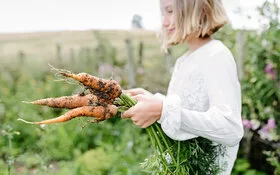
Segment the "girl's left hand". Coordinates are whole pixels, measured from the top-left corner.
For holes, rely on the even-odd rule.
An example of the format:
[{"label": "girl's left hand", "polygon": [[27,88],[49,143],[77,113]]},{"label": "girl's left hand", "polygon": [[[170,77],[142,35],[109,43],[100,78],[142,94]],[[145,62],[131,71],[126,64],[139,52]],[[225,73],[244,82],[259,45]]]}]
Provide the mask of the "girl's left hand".
[{"label": "girl's left hand", "polygon": [[139,95],[133,96],[132,98],[137,101],[137,104],[126,111],[122,113],[122,118],[130,118],[133,122],[136,125],[142,128],[145,128],[151,125],[155,122],[160,119],[162,110],[162,100],[159,99],[155,97],[141,94]]}]

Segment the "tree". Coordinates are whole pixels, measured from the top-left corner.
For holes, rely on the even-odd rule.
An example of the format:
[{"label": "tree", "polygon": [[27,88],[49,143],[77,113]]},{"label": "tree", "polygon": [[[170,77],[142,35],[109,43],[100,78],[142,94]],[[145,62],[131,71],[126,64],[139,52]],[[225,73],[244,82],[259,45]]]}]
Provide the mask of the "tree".
[{"label": "tree", "polygon": [[135,15],[134,14],[131,22],[132,24],[132,28],[135,29],[142,29],[143,28],[142,21],[142,17],[140,15],[136,14]]}]

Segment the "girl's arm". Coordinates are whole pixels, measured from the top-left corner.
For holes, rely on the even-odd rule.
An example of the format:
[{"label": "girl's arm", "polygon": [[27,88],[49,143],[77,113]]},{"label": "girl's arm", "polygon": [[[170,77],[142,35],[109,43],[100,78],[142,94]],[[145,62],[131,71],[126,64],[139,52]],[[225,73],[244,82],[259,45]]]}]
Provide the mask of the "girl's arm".
[{"label": "girl's arm", "polygon": [[205,112],[200,112],[186,109],[180,106],[181,100],[179,96],[175,95],[170,95],[165,99],[163,101],[162,114],[160,120],[157,122],[161,123],[162,128],[167,135],[172,138],[178,140],[182,140],[181,134],[185,132],[194,134],[228,146],[234,146],[238,144],[243,136],[243,129],[241,117],[241,94],[240,85],[238,79],[234,60],[230,53],[226,52],[220,52],[208,58],[207,59],[207,63],[203,64],[201,69],[205,82],[209,99],[209,109]]}]

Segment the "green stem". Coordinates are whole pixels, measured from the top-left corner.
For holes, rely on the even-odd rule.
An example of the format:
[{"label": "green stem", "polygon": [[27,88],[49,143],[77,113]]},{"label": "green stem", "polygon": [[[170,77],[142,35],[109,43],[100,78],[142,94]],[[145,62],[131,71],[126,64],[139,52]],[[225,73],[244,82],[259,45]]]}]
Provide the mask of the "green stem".
[{"label": "green stem", "polygon": [[152,126],[147,128],[146,129],[146,130],[150,130],[151,134],[152,135],[151,140],[154,139],[157,144],[156,144],[159,150],[161,159],[163,164],[166,168],[168,171],[173,172],[170,170],[169,169],[166,163],[166,158],[165,160],[163,149],[159,139],[156,132]]},{"label": "green stem", "polygon": [[[13,159],[12,152],[12,146],[13,148],[12,143],[12,138],[11,137],[13,136],[9,135],[8,134],[8,139],[9,151],[9,155],[10,153],[8,160],[8,175],[11,175],[12,163]],[[9,134],[11,134],[10,132]]]},{"label": "green stem", "polygon": [[161,153],[163,153],[163,150],[162,145],[160,141],[154,128],[153,127],[153,126],[150,127],[146,129],[148,130],[149,128],[152,132],[153,136],[158,144],[158,147]]},{"label": "green stem", "polygon": [[171,149],[168,143],[167,142],[165,137],[161,129],[157,124],[153,124],[152,126],[155,126],[157,130],[162,138],[163,141],[165,145],[167,150],[168,150],[168,152],[171,157],[173,162],[174,162],[175,164],[176,160],[171,152]]},{"label": "green stem", "polygon": [[181,144],[180,143],[182,142],[178,141],[177,154],[177,168],[179,168],[180,162],[180,148]]},{"label": "green stem", "polygon": [[121,94],[120,97],[119,97],[122,102],[122,104],[123,102],[125,106],[128,107],[132,107],[127,101],[126,99],[128,98],[124,95],[126,94]]},{"label": "green stem", "polygon": [[154,139],[152,139],[152,137],[151,130],[147,129],[146,130],[152,143],[152,145],[156,151],[156,145]]},{"label": "green stem", "polygon": [[[154,148],[155,153],[158,154],[156,151],[157,150],[157,146],[155,145],[158,145],[154,142],[157,142],[155,140],[155,136],[154,138],[152,130],[147,128],[146,130],[149,136],[151,141]],[[163,160],[162,153],[160,153],[160,156],[164,166],[166,167],[167,170],[168,168],[166,164],[165,164]]]},{"label": "green stem", "polygon": [[156,125],[155,126],[160,133],[164,140],[166,145],[171,145],[173,144],[169,141],[171,140],[166,140],[166,137],[161,128],[159,125],[160,124],[155,123],[152,125]]},{"label": "green stem", "polygon": [[132,99],[128,96],[126,94],[122,93],[120,96],[120,98],[128,107],[132,107],[132,106],[136,105],[137,102]]}]

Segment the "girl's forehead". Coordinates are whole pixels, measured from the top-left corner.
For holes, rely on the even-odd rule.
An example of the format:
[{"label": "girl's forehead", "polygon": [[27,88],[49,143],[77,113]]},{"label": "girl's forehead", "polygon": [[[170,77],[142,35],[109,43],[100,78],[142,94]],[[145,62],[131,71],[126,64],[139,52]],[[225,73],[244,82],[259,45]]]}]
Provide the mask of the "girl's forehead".
[{"label": "girl's forehead", "polygon": [[162,5],[165,6],[169,6],[173,5],[173,1],[175,0],[161,0]]}]

